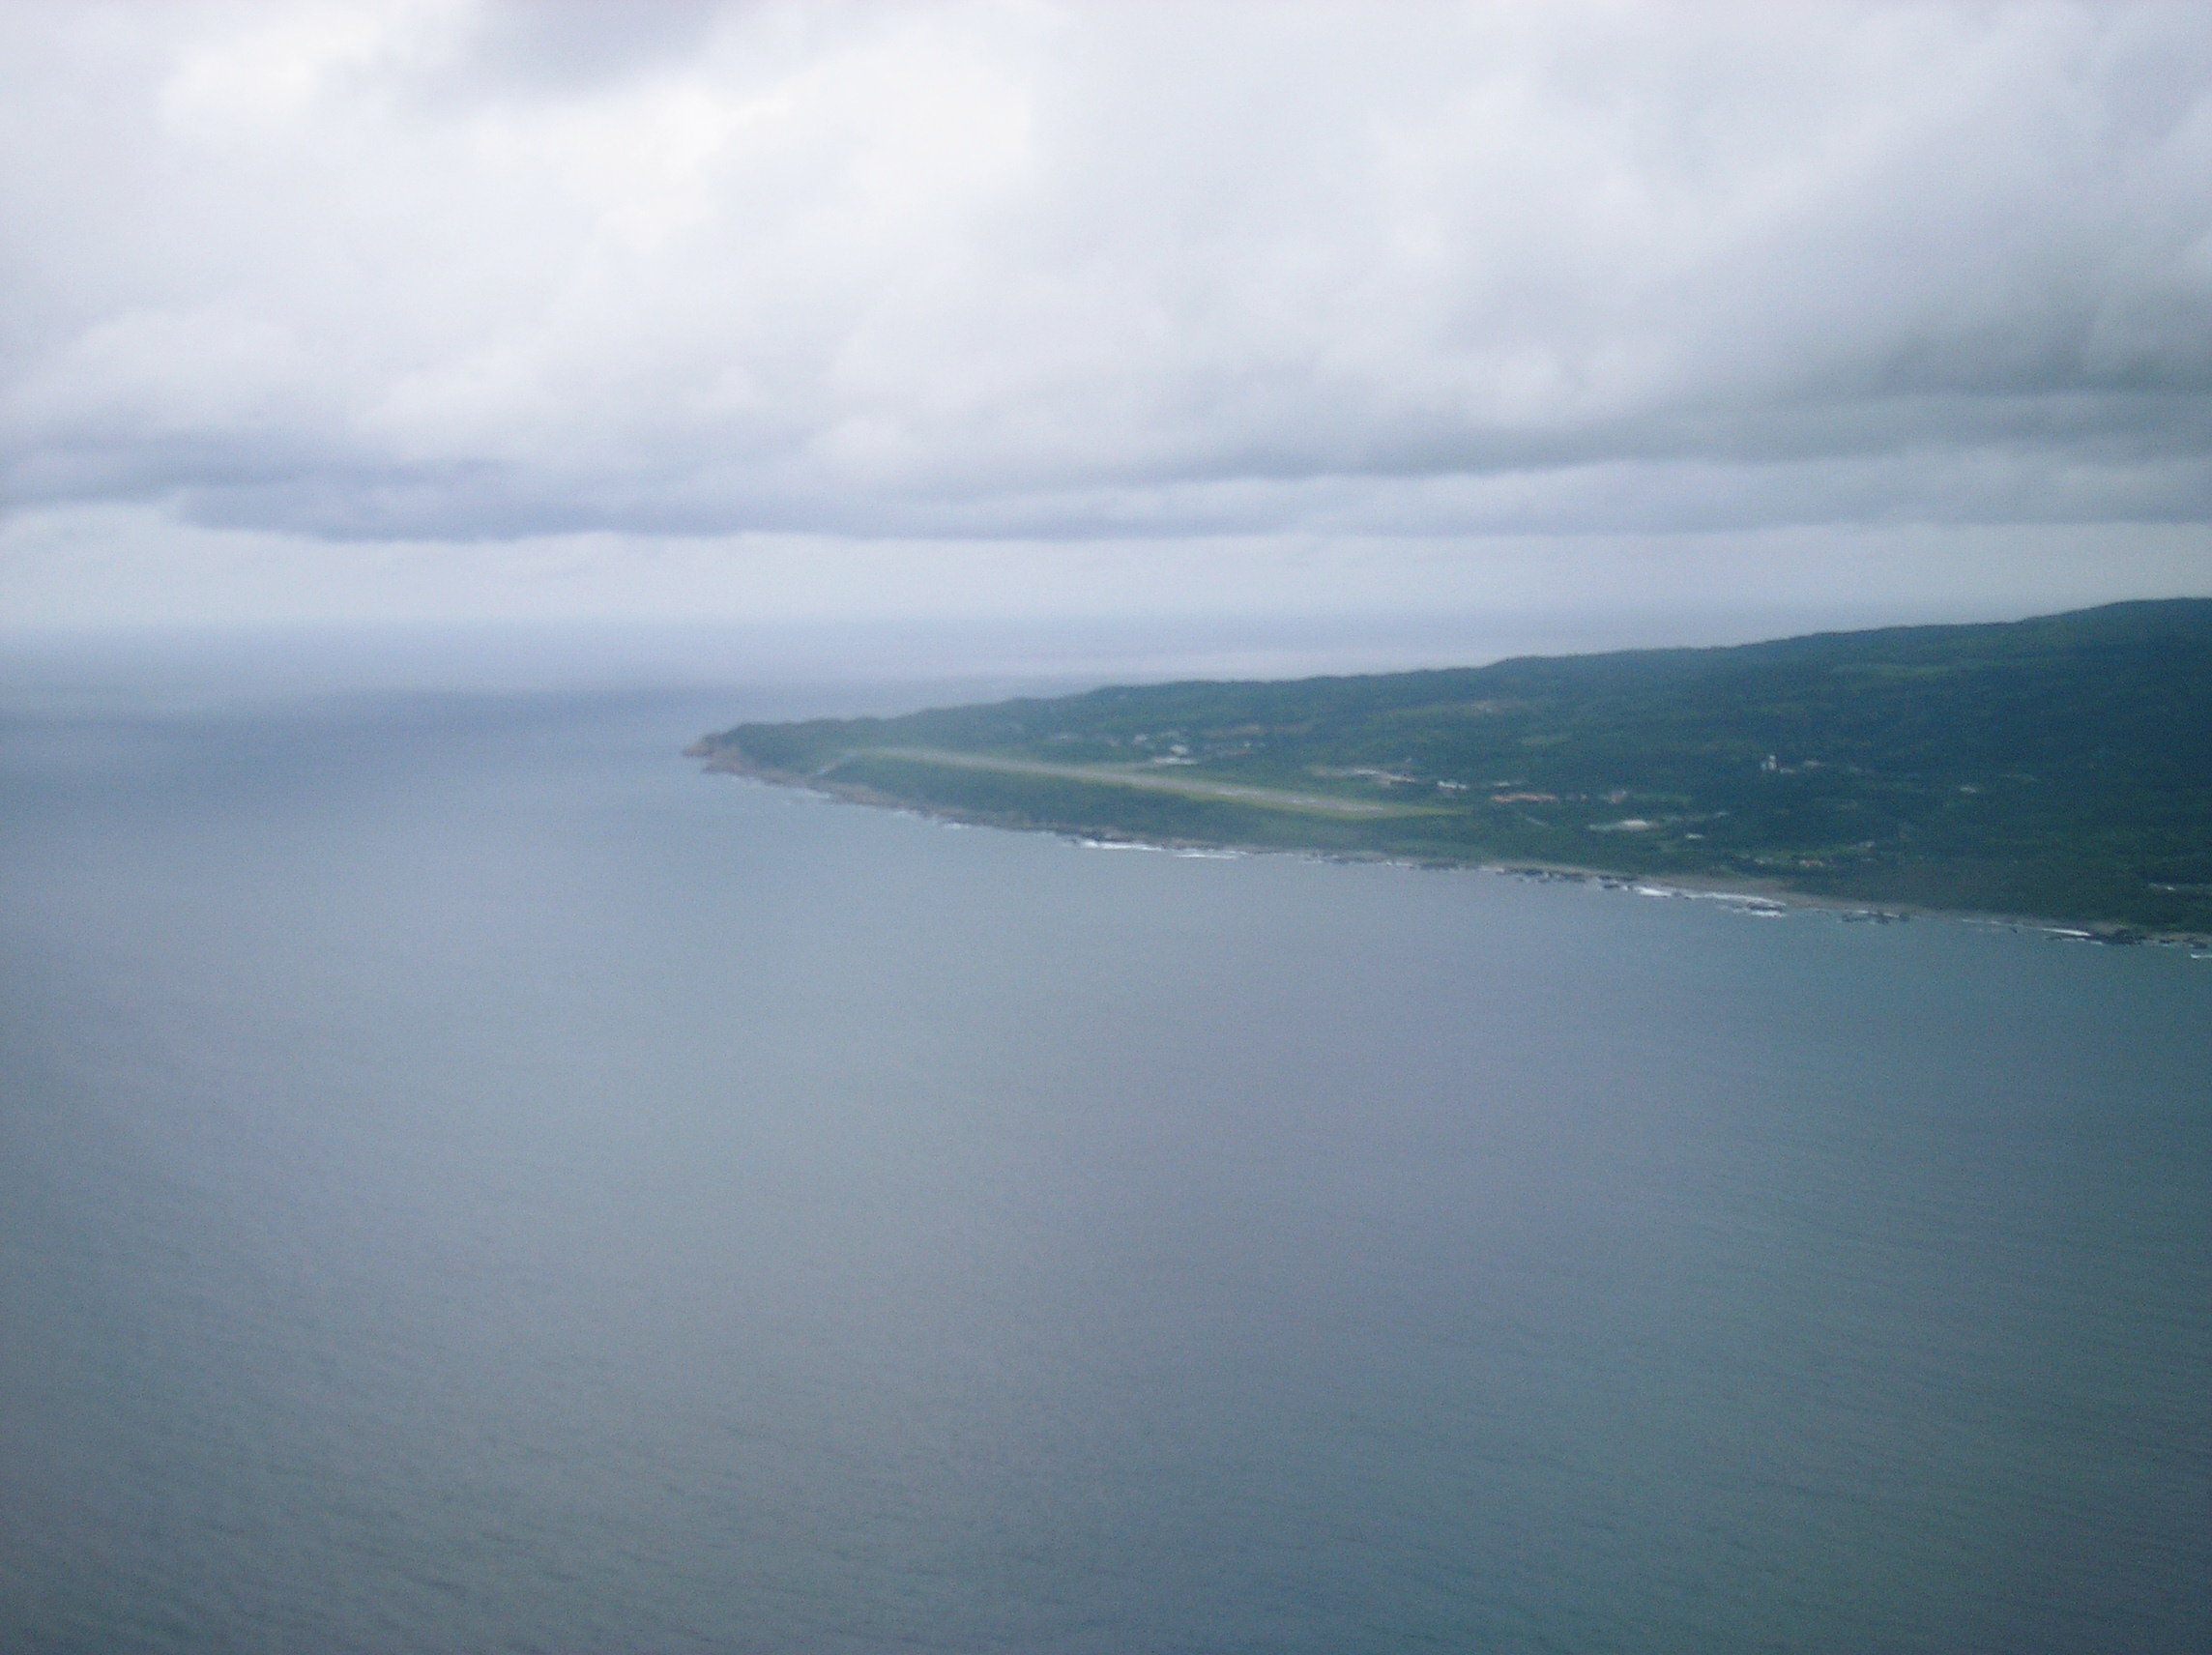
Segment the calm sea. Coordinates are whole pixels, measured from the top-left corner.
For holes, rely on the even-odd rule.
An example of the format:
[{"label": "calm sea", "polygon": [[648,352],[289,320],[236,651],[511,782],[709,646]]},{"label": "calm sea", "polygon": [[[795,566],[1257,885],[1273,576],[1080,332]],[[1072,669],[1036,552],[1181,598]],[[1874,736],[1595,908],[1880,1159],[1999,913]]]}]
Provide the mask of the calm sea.
[{"label": "calm sea", "polygon": [[43,703],[6,725],[0,788],[0,1648],[46,1652],[2156,1652],[2212,1648],[2212,963],[1938,920],[1879,927],[1470,874],[1099,850],[865,810],[699,774],[676,750],[699,731],[799,704],[729,694],[367,696],[158,712]]}]

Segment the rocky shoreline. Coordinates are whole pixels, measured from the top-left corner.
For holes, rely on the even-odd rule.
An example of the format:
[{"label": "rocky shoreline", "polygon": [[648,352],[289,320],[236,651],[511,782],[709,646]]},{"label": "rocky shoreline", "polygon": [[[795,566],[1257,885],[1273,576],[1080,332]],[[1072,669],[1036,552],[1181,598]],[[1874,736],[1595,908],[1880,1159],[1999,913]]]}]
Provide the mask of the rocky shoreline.
[{"label": "rocky shoreline", "polygon": [[1869,904],[1793,889],[1778,881],[1699,875],[1646,876],[1590,867],[1485,858],[1411,860],[1382,853],[1296,851],[1274,846],[1176,838],[1038,821],[1013,812],[995,812],[918,802],[857,783],[774,769],[749,760],[736,747],[701,740],[684,749],[684,756],[702,760],[704,770],[803,791],[839,801],[904,812],[933,821],[1015,831],[1041,832],[1099,845],[1122,845],[1171,851],[1300,856],[1334,863],[1371,863],[1499,874],[1532,881],[1580,884],[1648,896],[1719,901],[1749,911],[1810,911],[1827,914],[1846,923],[1896,924],[1919,917],[1951,919],[2112,946],[2146,944],[2185,948],[2195,957],[2212,958],[2212,936],[2150,931],[2115,923],[2074,924],[2040,915],[1936,908],[1905,903]]}]

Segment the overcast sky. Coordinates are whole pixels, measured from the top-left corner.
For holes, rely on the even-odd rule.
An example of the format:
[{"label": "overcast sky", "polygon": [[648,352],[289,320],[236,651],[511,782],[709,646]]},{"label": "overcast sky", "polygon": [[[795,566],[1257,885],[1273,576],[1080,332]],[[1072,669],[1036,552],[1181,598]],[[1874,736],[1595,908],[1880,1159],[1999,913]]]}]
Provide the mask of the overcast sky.
[{"label": "overcast sky", "polygon": [[0,624],[325,619],[1397,613],[1607,600],[2001,615],[2139,594],[2212,593],[2212,5],[1440,5],[462,3],[0,4]]}]

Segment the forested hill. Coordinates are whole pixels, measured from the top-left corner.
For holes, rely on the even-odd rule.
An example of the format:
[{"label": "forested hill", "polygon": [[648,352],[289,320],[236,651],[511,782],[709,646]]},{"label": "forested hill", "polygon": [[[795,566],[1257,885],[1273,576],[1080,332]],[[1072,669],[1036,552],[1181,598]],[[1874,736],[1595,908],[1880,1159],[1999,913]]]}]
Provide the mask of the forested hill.
[{"label": "forested hill", "polygon": [[2016,623],[1821,634],[1736,647],[1515,659],[1476,668],[1281,682],[1177,682],[928,711],[904,717],[738,726],[694,748],[715,766],[1011,825],[1173,840],[1377,853],[1429,859],[1536,861],[1631,873],[1756,876],[1811,893],[2196,932],[2212,932],[2212,598],[2127,603]]}]

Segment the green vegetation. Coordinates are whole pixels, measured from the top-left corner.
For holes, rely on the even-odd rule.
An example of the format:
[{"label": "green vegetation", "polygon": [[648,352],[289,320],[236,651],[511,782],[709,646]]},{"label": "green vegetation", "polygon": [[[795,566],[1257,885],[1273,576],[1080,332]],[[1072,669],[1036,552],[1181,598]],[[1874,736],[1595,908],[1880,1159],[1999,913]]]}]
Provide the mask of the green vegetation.
[{"label": "green vegetation", "polygon": [[1478,668],[1278,682],[1181,682],[927,711],[904,717],[738,726],[699,744],[713,766],[1010,825],[1179,841],[1297,848],[1448,861],[1530,861],[1646,876],[1748,877],[1820,897],[2008,913],[2178,932],[2212,933],[2212,598],[2126,604],[2007,624],[1917,627],[1810,636],[1747,646],[1511,660]]}]

